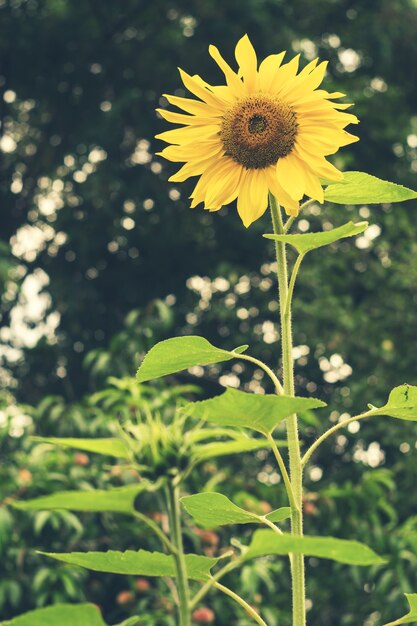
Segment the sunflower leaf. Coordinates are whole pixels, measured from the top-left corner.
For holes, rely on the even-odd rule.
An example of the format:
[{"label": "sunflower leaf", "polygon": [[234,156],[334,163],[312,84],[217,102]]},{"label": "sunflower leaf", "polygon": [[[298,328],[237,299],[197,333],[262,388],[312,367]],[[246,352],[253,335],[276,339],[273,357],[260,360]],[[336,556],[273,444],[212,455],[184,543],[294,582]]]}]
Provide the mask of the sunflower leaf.
[{"label": "sunflower leaf", "polygon": [[[231,524],[263,523],[261,518],[258,514],[249,512],[234,504],[231,500],[221,493],[211,492],[203,493],[182,497],[181,502],[185,509],[193,518],[197,525],[206,528],[214,528],[220,526]],[[281,521],[290,517],[290,511],[289,507],[283,507],[272,512],[265,516],[269,521]]]},{"label": "sunflower leaf", "polygon": [[118,458],[131,459],[127,445],[120,438],[78,438],[32,437],[33,440],[40,443],[46,443],[85,451]]},{"label": "sunflower leaf", "polygon": [[328,231],[302,234],[284,234],[286,235],[264,234],[265,238],[277,241],[282,241],[291,245],[302,255],[312,250],[335,242],[340,239],[354,236],[363,232],[369,226],[367,221],[357,223],[349,222],[340,227]]},{"label": "sunflower leaf", "polygon": [[351,565],[372,565],[383,564],[385,561],[366,545],[356,541],[344,540],[331,537],[297,536],[286,534],[279,535],[271,530],[259,530],[254,533],[252,541],[243,556],[244,560],[270,555],[285,555],[291,553],[302,554],[315,557],[328,559]]},{"label": "sunflower leaf", "polygon": [[[118,574],[146,576],[164,576],[175,577],[176,571],[174,557],[160,552],[151,552],[144,550],[134,551],[128,550],[124,552],[117,551],[97,552],[47,553],[39,552],[41,554],[63,562],[82,567],[94,571]],[[197,580],[205,580],[209,578],[211,568],[221,559],[191,554],[186,554],[185,559],[187,572],[190,579]]]},{"label": "sunflower leaf", "polygon": [[407,594],[406,592],[405,596],[409,605],[410,610],[408,614],[403,617],[398,619],[383,626],[399,626],[405,624],[413,623],[417,622],[417,593],[411,594]]},{"label": "sunflower leaf", "polygon": [[229,524],[260,523],[259,516],[246,511],[233,503],[230,499],[220,493],[210,492],[181,497],[181,502],[185,509],[193,518],[197,525],[207,528],[213,528]]},{"label": "sunflower leaf", "polygon": [[198,419],[203,419],[220,425],[251,429],[266,435],[270,434],[280,422],[292,414],[305,410],[327,406],[323,402],[313,398],[308,398],[272,395],[263,395],[243,392],[229,387],[225,393],[210,399],[188,404],[182,410],[189,415]]},{"label": "sunflower leaf", "polygon": [[134,503],[138,494],[146,489],[146,484],[121,487],[105,490],[77,490],[58,492],[51,495],[43,496],[25,501],[16,501],[11,504],[16,508],[26,510],[64,510],[94,512],[114,512],[128,514],[133,514],[135,511]]},{"label": "sunflower leaf", "polygon": [[[194,457],[197,462],[200,462],[212,459],[216,457],[253,451],[269,447],[270,445],[267,439],[260,438],[258,439],[246,437],[244,437],[230,441],[226,441],[212,442],[196,446],[194,452]],[[279,447],[286,447],[288,443],[284,440],[275,440],[276,445]]]},{"label": "sunflower leaf", "polygon": [[185,336],[172,338],[158,343],[147,353],[137,373],[137,381],[141,383],[170,374],[171,374],[199,365],[206,365],[229,360],[236,358],[236,354],[239,354],[246,350],[247,346],[240,346],[233,352],[217,348],[204,338],[197,336]]},{"label": "sunflower leaf", "polygon": [[377,408],[372,406],[371,411],[371,415],[384,415],[404,420],[413,421],[417,421],[417,387],[406,384],[396,387],[391,391],[387,402],[383,407]]},{"label": "sunflower leaf", "polygon": [[382,180],[374,176],[362,172],[352,171],[350,172],[345,172],[343,180],[327,187],[325,191],[325,200],[339,204],[350,204],[395,203],[417,198],[417,192],[401,185]]},{"label": "sunflower leaf", "polygon": [[9,621],[0,622],[0,626],[58,626],[74,626],[75,623],[78,626],[106,626],[97,607],[92,604],[81,604],[77,605],[67,604],[59,604],[49,607],[33,610],[19,616]]}]

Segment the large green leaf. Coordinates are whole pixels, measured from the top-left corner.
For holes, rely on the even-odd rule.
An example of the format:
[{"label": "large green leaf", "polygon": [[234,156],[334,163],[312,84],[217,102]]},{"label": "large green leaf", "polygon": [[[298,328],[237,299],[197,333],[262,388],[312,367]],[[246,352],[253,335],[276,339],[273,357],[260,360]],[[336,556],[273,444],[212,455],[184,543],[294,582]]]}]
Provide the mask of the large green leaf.
[{"label": "large green leaf", "polygon": [[[196,446],[194,453],[195,460],[199,462],[212,459],[216,457],[242,453],[270,447],[270,445],[267,439],[259,438],[261,439],[243,438],[231,441],[222,441],[209,443]],[[275,440],[276,445],[279,447],[286,447],[288,443],[284,440]]]},{"label": "large green leaf", "polygon": [[235,356],[247,349],[247,346],[241,346],[232,352],[217,348],[204,338],[197,336],[185,336],[172,338],[158,343],[147,353],[137,373],[137,378],[138,382],[144,382],[199,365],[206,365],[226,361],[237,357]]},{"label": "large green leaf", "polygon": [[360,204],[383,203],[394,203],[417,198],[417,192],[400,185],[379,179],[363,172],[352,171],[350,172],[345,172],[343,180],[337,183],[328,186],[325,191],[325,200],[340,204]]},{"label": "large green leaf", "polygon": [[[83,567],[94,571],[120,574],[146,576],[175,576],[175,564],[173,556],[157,552],[151,552],[144,550],[134,551],[128,550],[124,552],[117,551],[97,552],[48,553],[42,552],[39,553],[63,562]],[[185,557],[188,578],[196,580],[208,580],[211,568],[218,562],[219,558],[212,558],[188,553]]]},{"label": "large green leaf", "polygon": [[385,626],[399,626],[405,624],[413,623],[417,622],[417,594],[404,594],[408,602],[410,610],[408,614],[403,617],[399,619],[384,625]]},{"label": "large green leaf", "polygon": [[212,528],[228,524],[236,524],[259,523],[259,516],[248,512],[234,504],[231,500],[222,494],[213,492],[203,493],[182,497],[181,501],[184,507],[198,525],[207,528]]},{"label": "large green leaf", "polygon": [[130,459],[129,449],[123,440],[116,438],[60,438],[50,437],[46,438],[42,437],[33,437],[34,440],[41,443],[47,443],[76,449],[108,456],[112,456],[118,458]]},{"label": "large green leaf", "polygon": [[252,541],[244,555],[244,560],[269,555],[283,555],[291,553],[303,554],[309,556],[329,559],[350,565],[368,565],[381,564],[386,562],[367,546],[359,542],[339,539],[331,537],[297,536],[287,534],[277,535],[273,530],[259,530],[254,533]]},{"label": "large green leaf", "polygon": [[386,405],[380,408],[371,407],[371,415],[384,415],[404,420],[417,421],[417,387],[405,384],[393,389],[390,394]]},{"label": "large green leaf", "polygon": [[[261,517],[257,514],[248,512],[236,505],[228,498],[222,494],[213,492],[208,492],[182,497],[181,502],[186,510],[193,518],[197,525],[207,528],[213,528],[229,524],[263,523]],[[290,511],[289,507],[285,507],[272,512],[266,516],[271,521],[280,521],[289,517]]]},{"label": "large green leaf", "polygon": [[38,609],[28,612],[9,621],[1,622],[0,626],[97,626],[106,626],[97,607],[91,604],[82,604],[78,605],[64,604],[57,604],[57,605],[45,608]]},{"label": "large green leaf", "polygon": [[274,240],[286,242],[294,247],[301,254],[332,243],[340,239],[354,236],[364,231],[369,226],[367,221],[357,223],[349,222],[340,227],[328,231],[300,234],[291,234],[283,235],[267,234],[263,237]]},{"label": "large green leaf", "polygon": [[88,490],[78,491],[78,490],[58,492],[51,495],[43,496],[26,501],[16,501],[12,503],[14,507],[25,510],[53,510],[60,509],[76,511],[103,512],[134,513],[134,502],[137,495],[146,488],[146,484],[122,487],[105,490]]},{"label": "large green leaf", "polygon": [[243,392],[229,387],[225,393],[210,399],[189,404],[183,409],[188,415],[224,426],[231,426],[248,428],[266,435],[272,432],[279,423],[290,415],[304,410],[326,406],[324,402],[313,398],[308,398],[272,395],[263,395]]}]

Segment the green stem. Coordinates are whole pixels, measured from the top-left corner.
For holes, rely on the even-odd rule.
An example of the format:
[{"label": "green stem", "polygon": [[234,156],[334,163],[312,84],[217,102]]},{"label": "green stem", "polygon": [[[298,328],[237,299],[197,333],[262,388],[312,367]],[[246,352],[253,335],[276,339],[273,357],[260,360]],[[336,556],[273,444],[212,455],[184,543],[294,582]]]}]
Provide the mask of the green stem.
[{"label": "green stem", "polygon": [[279,450],[273,437],[269,432],[267,438],[273,452],[282,475],[284,483],[287,493],[290,504],[292,508],[298,508],[297,502],[295,497],[288,472]]},{"label": "green stem", "polygon": [[[292,349],[291,306],[286,311],[289,292],[286,252],[285,242],[275,241],[280,312],[284,393],[291,396],[295,395]],[[291,534],[299,536],[303,534],[302,497],[302,470],[297,417],[295,414],[287,418],[287,436],[289,453],[290,477],[295,504],[291,506]],[[292,626],[306,626],[304,556],[299,554],[293,554],[291,561],[292,589]],[[275,198],[270,193],[270,204],[274,234],[284,234],[284,227],[280,208]]]},{"label": "green stem", "polygon": [[237,594],[228,588],[221,584],[215,581],[214,585],[215,587],[230,597],[242,607],[247,613],[251,617],[261,626],[267,626],[267,624],[251,606]]},{"label": "green stem", "polygon": [[[297,216],[290,216],[286,222],[284,226],[283,233],[287,233],[291,227]],[[300,211],[301,211],[316,201],[314,199],[310,199],[306,201],[300,206]]]},{"label": "green stem", "polygon": [[205,596],[216,583],[225,575],[241,565],[241,561],[238,559],[229,563],[222,568],[207,581],[195,595],[192,599],[190,603],[190,608],[193,609]]},{"label": "green stem", "polygon": [[174,557],[176,569],[176,578],[179,603],[178,611],[179,613],[179,626],[191,626],[189,599],[190,598],[188,581],[185,558],[183,547],[180,512],[179,495],[179,488],[178,484],[169,483],[167,487],[167,496],[170,521],[171,541],[175,548]]},{"label": "green stem", "polygon": [[303,253],[298,256],[294,265],[289,284],[286,303],[285,304],[285,314],[290,316],[293,293],[296,280],[300,267],[306,253]]},{"label": "green stem", "polygon": [[370,411],[360,415],[352,417],[343,421],[338,423],[334,426],[329,429],[318,438],[310,447],[304,455],[301,461],[303,468],[309,460],[311,456],[324,440],[339,430],[345,427],[351,423],[358,420],[366,418],[372,416],[372,411]]},{"label": "green stem", "polygon": [[146,524],[155,534],[160,540],[163,545],[168,551],[173,554],[176,550],[175,546],[171,543],[167,536],[164,533],[160,527],[151,519],[142,513],[135,511],[134,516],[139,520]]},{"label": "green stem", "polygon": [[270,378],[274,384],[277,393],[280,395],[284,394],[283,388],[279,380],[272,370],[263,362],[251,356],[242,354],[238,354],[236,357],[250,362],[256,365],[260,368],[264,370]]}]

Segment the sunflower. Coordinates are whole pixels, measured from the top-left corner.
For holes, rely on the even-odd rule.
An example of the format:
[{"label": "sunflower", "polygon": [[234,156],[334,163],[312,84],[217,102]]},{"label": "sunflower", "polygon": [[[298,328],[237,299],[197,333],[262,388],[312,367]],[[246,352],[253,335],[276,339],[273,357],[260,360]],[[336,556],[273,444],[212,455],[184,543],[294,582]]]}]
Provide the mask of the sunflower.
[{"label": "sunflower", "polygon": [[342,180],[343,174],[326,160],[326,156],[333,154],[341,147],[357,141],[357,137],[344,130],[349,123],[358,123],[356,116],[342,111],[352,105],[332,102],[345,95],[337,92],[331,93],[318,88],[325,74],[327,62],[318,63],[318,59],[311,61],[298,74],[299,54],[287,63],[282,63],[285,52],[268,56],[258,67],[256,54],[247,34],[236,44],[235,55],[239,69],[237,73],[229,66],[215,46],[209,46],[209,52],[225,75],[226,85],[211,86],[198,75],[191,76],[179,69],[184,86],[198,99],[164,95],[170,104],[181,109],[181,113],[160,109],[156,109],[164,119],[181,126],[155,136],[170,144],[158,154],[171,161],[184,163],[180,170],[168,180],[179,183],[194,175],[200,177],[191,195],[193,208],[203,201],[206,210],[215,211],[237,199],[237,210],[246,228],[264,213],[268,205],[268,192],[273,194],[289,215],[298,215],[300,202],[304,195],[322,203],[324,194],[320,179],[331,181]]}]

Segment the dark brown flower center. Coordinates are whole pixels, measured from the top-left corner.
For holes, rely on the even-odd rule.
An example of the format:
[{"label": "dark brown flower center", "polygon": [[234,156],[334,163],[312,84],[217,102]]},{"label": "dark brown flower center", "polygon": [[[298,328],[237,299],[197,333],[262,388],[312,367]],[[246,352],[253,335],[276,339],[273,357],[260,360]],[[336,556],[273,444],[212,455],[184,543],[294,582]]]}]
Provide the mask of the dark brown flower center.
[{"label": "dark brown flower center", "polygon": [[227,111],[224,117],[220,134],[227,155],[237,162],[249,169],[260,169],[276,163],[279,159],[290,154],[294,146],[298,127],[296,114],[291,107],[277,100],[262,94],[249,96],[239,101]]}]

